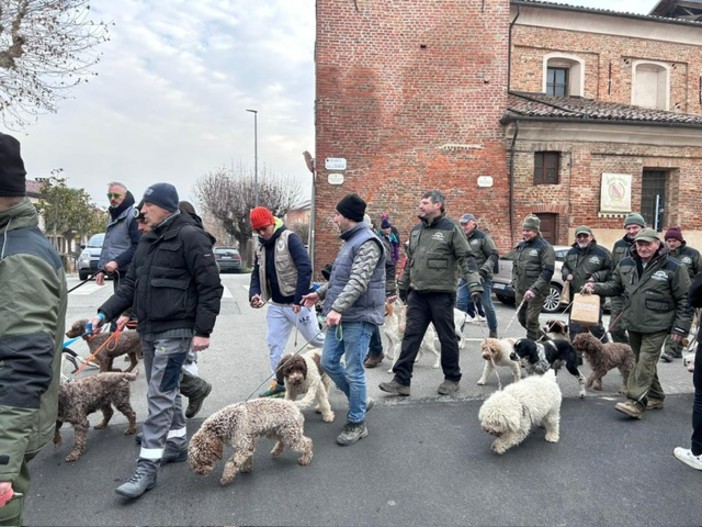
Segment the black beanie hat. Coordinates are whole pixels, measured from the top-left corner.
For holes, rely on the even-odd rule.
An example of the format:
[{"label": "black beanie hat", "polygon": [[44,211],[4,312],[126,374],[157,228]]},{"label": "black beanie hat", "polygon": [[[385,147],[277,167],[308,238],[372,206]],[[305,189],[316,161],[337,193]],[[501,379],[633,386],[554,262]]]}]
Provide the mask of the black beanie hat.
[{"label": "black beanie hat", "polygon": [[20,154],[20,144],[18,140],[11,136],[6,134],[0,133],[0,196],[7,197],[26,196],[26,183],[25,179],[26,173],[23,161]]},{"label": "black beanie hat", "polygon": [[152,203],[170,212],[175,212],[179,210],[179,197],[176,189],[172,184],[166,183],[156,183],[147,188],[145,192],[144,191],[143,201]]},{"label": "black beanie hat", "polygon": [[362,222],[366,207],[366,202],[361,197],[353,193],[347,195],[338,202],[335,209],[343,216],[348,219],[355,222]]}]

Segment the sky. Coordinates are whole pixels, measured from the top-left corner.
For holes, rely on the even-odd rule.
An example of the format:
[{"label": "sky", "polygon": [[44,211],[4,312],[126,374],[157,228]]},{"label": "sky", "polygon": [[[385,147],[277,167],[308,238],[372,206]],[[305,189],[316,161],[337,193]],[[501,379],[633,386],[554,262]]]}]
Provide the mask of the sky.
[{"label": "sky", "polygon": [[[91,0],[93,17],[112,23],[109,42],[101,45],[102,61],[93,68],[99,75],[71,90],[70,99],[59,103],[58,113],[41,115],[37,122],[19,131],[9,131],[22,142],[22,152],[29,178],[45,177],[58,168],[70,187],[84,188],[98,205],[107,207],[106,187],[111,180],[124,182],[138,200],[148,185],[166,180],[176,186],[182,199],[194,200],[193,187],[198,178],[224,167],[244,165],[253,171],[255,135],[257,139],[259,178],[264,170],[295,180],[308,198],[312,180],[301,153],[307,149],[314,157],[314,70],[315,0]],[[647,14],[659,0],[576,0],[559,3],[633,13]],[[256,117],[246,109],[257,109]],[[254,118],[258,128],[254,135]]]}]

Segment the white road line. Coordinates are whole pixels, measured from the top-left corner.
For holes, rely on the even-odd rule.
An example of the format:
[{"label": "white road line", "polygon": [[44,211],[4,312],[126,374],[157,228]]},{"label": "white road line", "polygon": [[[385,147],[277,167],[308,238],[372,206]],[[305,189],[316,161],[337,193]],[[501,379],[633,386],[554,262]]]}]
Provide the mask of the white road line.
[{"label": "white road line", "polygon": [[[77,289],[68,294],[73,295],[81,295],[86,296],[91,294],[105,286],[99,286],[95,283],[86,283]],[[110,289],[112,289],[112,285],[110,283]]]}]

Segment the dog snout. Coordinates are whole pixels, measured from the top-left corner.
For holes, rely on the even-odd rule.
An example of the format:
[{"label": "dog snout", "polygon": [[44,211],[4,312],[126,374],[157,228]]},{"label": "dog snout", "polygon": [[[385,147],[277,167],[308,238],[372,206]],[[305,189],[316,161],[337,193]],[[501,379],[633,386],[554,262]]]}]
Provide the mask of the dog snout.
[{"label": "dog snout", "polygon": [[514,351],[510,353],[510,360],[514,361],[518,361],[519,359],[519,357],[516,352],[514,352]]}]

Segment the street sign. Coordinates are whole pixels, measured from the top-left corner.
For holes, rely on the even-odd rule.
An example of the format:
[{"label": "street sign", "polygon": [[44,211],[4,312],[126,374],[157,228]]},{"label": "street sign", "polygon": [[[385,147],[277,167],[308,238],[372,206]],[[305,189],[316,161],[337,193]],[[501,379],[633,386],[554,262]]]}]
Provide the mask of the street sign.
[{"label": "street sign", "polygon": [[334,185],[339,185],[343,184],[344,180],[344,175],[340,173],[331,173],[329,174],[328,175],[328,183]]},{"label": "street sign", "polygon": [[479,176],[477,179],[478,188],[479,187],[483,188],[488,187],[492,187],[493,185],[493,178],[490,176]]},{"label": "street sign", "polygon": [[347,162],[345,158],[325,158],[325,169],[330,170],[346,170],[347,166]]}]

